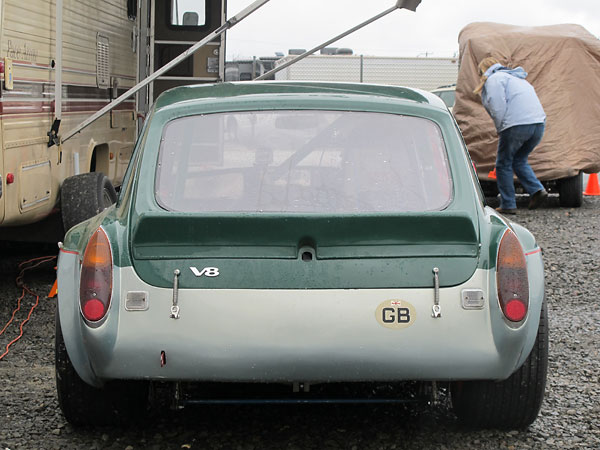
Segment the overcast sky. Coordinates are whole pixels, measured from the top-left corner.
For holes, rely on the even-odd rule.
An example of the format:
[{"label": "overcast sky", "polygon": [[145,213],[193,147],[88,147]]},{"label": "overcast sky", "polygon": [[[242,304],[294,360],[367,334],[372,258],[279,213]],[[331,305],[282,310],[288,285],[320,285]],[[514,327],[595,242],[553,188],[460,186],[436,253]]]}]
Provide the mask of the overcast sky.
[{"label": "overcast sky", "polygon": [[[479,21],[489,21],[516,25],[533,26],[566,23],[580,24],[595,36],[600,36],[600,0],[423,0],[416,11],[398,10],[331,45],[337,47],[349,47],[357,54],[384,56],[423,56],[444,57],[453,56],[458,50],[457,38],[460,30],[469,23]],[[227,43],[227,60],[259,56],[274,56],[275,52],[287,53],[290,48],[310,49],[396,4],[396,0],[271,0],[228,32]],[[252,0],[228,0],[228,17],[233,16],[252,3]]]}]

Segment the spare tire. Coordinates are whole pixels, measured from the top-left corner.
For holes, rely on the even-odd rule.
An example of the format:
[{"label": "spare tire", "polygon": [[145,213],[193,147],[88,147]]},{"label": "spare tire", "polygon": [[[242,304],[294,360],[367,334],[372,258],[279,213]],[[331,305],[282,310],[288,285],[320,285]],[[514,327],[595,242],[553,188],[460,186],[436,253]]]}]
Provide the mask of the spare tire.
[{"label": "spare tire", "polygon": [[109,179],[102,172],[92,172],[76,175],[65,179],[61,187],[61,210],[62,220],[65,232],[74,226],[94,216],[116,202],[117,196],[115,189]]}]

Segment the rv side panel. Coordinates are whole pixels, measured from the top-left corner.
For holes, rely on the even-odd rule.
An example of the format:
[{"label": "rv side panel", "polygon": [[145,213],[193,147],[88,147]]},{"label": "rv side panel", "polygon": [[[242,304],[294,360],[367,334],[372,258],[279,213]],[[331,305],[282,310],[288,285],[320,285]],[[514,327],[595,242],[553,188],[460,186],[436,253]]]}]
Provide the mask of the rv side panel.
[{"label": "rv side panel", "polygon": [[[48,147],[48,133],[54,120],[55,32],[55,2],[44,0],[25,2],[17,0],[3,0],[1,57],[7,67],[12,64],[13,87],[3,83],[0,104],[0,119],[2,126],[2,174],[12,174],[14,182],[3,187],[4,218],[0,212],[0,225],[5,226],[22,225],[38,221],[56,208],[59,197],[59,187],[64,179],[74,174],[92,171],[104,172],[116,185],[120,183],[130,156],[135,136],[135,112],[133,99],[114,112],[102,118],[63,145]],[[132,38],[135,23],[127,18],[126,0],[107,0],[100,2],[89,0],[64,0],[63,15],[63,94],[61,131],[73,128],[116,96],[135,84],[136,64]]]}]

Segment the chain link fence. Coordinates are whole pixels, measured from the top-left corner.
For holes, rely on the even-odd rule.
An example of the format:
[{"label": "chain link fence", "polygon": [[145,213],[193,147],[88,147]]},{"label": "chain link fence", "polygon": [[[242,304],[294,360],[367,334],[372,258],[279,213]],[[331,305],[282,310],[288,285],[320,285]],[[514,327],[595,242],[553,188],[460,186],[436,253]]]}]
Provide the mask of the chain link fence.
[{"label": "chain link fence", "polygon": [[[458,58],[420,58],[398,57],[383,57],[356,55],[314,55],[306,58],[286,68],[275,74],[275,80],[333,81],[344,82],[358,82],[393,85],[400,85],[427,90],[431,90],[441,86],[451,85],[456,83],[458,72]],[[275,62],[275,67],[294,57],[287,56]]]}]

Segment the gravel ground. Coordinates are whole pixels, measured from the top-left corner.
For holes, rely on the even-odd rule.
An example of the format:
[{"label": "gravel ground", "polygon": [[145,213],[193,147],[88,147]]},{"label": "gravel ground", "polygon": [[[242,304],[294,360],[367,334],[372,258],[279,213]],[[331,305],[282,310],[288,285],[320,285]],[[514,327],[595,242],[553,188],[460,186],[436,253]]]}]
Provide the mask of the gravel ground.
[{"label": "gravel ground", "polygon": [[[545,208],[529,212],[521,203],[517,220],[534,232],[544,251],[550,323],[550,360],[547,392],[540,416],[527,431],[465,430],[458,425],[446,401],[437,406],[422,408],[406,408],[398,406],[246,406],[187,408],[181,411],[157,410],[144,426],[116,429],[112,428],[78,429],[67,424],[59,411],[54,387],[53,350],[55,300],[43,296],[25,329],[24,337],[13,346],[9,355],[0,362],[0,449],[179,449],[183,448],[216,449],[541,449],[600,449],[600,360],[597,342],[600,336],[600,312],[595,300],[600,286],[600,197],[584,198],[584,206],[575,210],[557,207],[557,198],[550,198]],[[9,319],[21,291],[15,284],[18,262],[55,252],[53,248],[14,246],[0,248],[0,330]],[[38,293],[47,294],[53,280],[53,264],[48,264],[25,277],[27,284]],[[18,325],[13,324],[0,337],[0,354],[4,352],[4,346],[18,334]],[[24,318],[33,302],[31,297],[26,297],[16,323]]]}]

